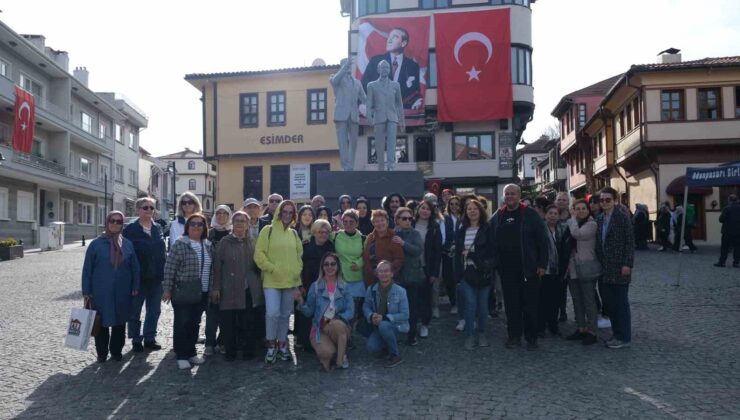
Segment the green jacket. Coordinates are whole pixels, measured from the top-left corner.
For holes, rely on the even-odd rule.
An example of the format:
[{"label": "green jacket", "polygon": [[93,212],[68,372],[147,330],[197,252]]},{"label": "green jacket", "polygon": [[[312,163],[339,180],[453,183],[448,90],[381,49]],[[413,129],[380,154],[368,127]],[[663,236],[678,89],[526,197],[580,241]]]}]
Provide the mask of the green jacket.
[{"label": "green jacket", "polygon": [[302,257],[303,249],[302,242],[294,229],[290,228],[285,229],[279,218],[280,213],[276,211],[274,216],[272,225],[265,226],[260,232],[257,241],[254,258],[256,264],[262,271],[262,288],[269,288],[284,289],[297,287],[301,284],[300,279],[302,268]]},{"label": "green jacket", "polygon": [[[342,277],[345,282],[350,283],[358,282],[363,280],[363,265],[364,267],[363,253],[365,242],[365,238],[358,229],[353,236],[347,235],[343,229],[335,235],[334,240],[335,250],[339,257],[342,270]],[[351,267],[353,263],[357,265],[358,271],[352,271]]]}]

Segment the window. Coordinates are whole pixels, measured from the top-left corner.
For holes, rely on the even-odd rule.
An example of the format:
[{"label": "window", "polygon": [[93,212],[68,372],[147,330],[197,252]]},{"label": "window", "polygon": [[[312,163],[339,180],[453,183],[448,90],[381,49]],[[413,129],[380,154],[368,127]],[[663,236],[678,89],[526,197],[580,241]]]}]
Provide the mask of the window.
[{"label": "window", "polygon": [[208,180],[207,185],[208,186],[207,191],[208,192],[210,193],[212,189],[212,181]]},{"label": "window", "polygon": [[78,202],[78,224],[83,225],[94,225],[94,216],[95,216],[93,204],[81,202]]},{"label": "window", "polygon": [[136,146],[135,136],[133,132],[130,132],[128,133],[129,137],[128,147],[135,150]]},{"label": "window", "polygon": [[191,161],[188,162],[188,170],[195,170],[195,162],[191,160]]},{"label": "window", "polygon": [[491,0],[491,4],[494,5],[518,5],[528,7],[530,6],[530,0]]},{"label": "window", "polygon": [[263,197],[262,188],[262,183],[263,179],[261,166],[254,166],[250,167],[244,167],[243,174],[243,196],[246,198],[254,198],[261,201]]},{"label": "window", "polygon": [[117,124],[116,123],[114,127],[115,135],[115,140],[120,143],[122,144],[123,131],[121,126]]},{"label": "window", "polygon": [[626,108],[625,115],[626,113],[626,126],[627,132],[631,131],[633,128],[632,119],[633,113],[632,104],[628,104]]},{"label": "window", "polygon": [[2,59],[0,59],[0,75],[5,77],[9,77],[8,76],[10,72],[10,68],[9,63]]},{"label": "window", "polygon": [[449,7],[449,0],[421,0],[420,8],[424,9],[447,8]]},{"label": "window", "polygon": [[634,113],[634,126],[636,127],[640,125],[640,119],[639,102],[639,98],[635,98],[633,101],[633,105],[632,105]]},{"label": "window", "polygon": [[101,205],[97,205],[97,224],[100,226],[104,226],[106,218],[105,207]]},{"label": "window", "polygon": [[21,191],[16,191],[17,199],[17,206],[16,221],[34,222],[34,198],[35,194],[31,192]]},{"label": "window", "polygon": [[[406,163],[409,161],[408,146],[408,142],[407,137],[403,136],[396,137],[396,146],[395,155],[397,163]],[[373,164],[377,163],[377,158],[375,146],[375,137],[368,137],[368,164]]]},{"label": "window", "polygon": [[515,84],[532,85],[532,73],[531,50],[527,48],[515,46],[516,47],[511,47],[511,69],[512,83]]},{"label": "window", "polygon": [[128,171],[129,177],[128,185],[131,186],[137,186],[137,172],[134,170],[129,169]]},{"label": "window", "polygon": [[115,181],[121,183],[125,182],[124,181],[124,169],[123,165],[117,164],[116,163],[116,168]]},{"label": "window", "polygon": [[258,93],[248,93],[246,94],[240,94],[240,127],[243,128],[258,127]]},{"label": "window", "polygon": [[196,184],[196,180],[194,179],[189,179],[188,185],[188,189],[192,191],[194,191],[195,190],[197,185]]},{"label": "window", "polygon": [[206,210],[210,210],[211,208],[211,203],[210,199],[206,199],[205,202],[205,208]]},{"label": "window", "polygon": [[430,51],[429,54],[429,79],[428,88],[436,88],[438,83],[437,66],[436,51]]},{"label": "window", "polygon": [[9,216],[8,208],[9,200],[9,189],[2,187],[0,187],[0,220],[8,220]]},{"label": "window", "polygon": [[81,121],[82,125],[81,126],[83,130],[89,133],[92,133],[92,117],[84,112],[81,112]]},{"label": "window", "polygon": [[290,165],[272,165],[270,168],[270,191],[277,193],[285,197],[290,197]]},{"label": "window", "polygon": [[620,138],[624,137],[626,133],[625,126],[625,111],[623,110],[618,114],[619,121],[618,125],[619,129],[619,134],[618,138]]},{"label": "window", "polygon": [[740,118],[740,86],[736,87],[735,88],[735,118]]},{"label": "window", "polygon": [[99,130],[98,135],[100,139],[104,139],[106,137],[107,133],[107,127],[105,124],[101,123],[99,125]]},{"label": "window", "polygon": [[80,173],[80,177],[86,179],[90,179],[91,171],[91,167],[89,159],[82,157],[80,157],[79,165]]},{"label": "window", "polygon": [[67,199],[63,199],[62,202],[61,209],[60,220],[68,224],[74,223],[73,212],[73,204],[72,200]]},{"label": "window", "polygon": [[661,121],[678,121],[684,119],[684,94],[683,90],[665,90],[661,92]]},{"label": "window", "polygon": [[604,131],[600,131],[598,135],[597,140],[597,148],[598,156],[599,156],[603,155],[604,151]]},{"label": "window", "polygon": [[586,105],[584,104],[579,104],[578,107],[578,113],[579,129],[584,127],[586,122]]},{"label": "window", "polygon": [[698,103],[698,118],[702,120],[717,120],[722,118],[721,107],[721,97],[719,88],[705,88],[703,89],[698,89],[697,95]]},{"label": "window", "polygon": [[27,91],[32,93],[36,98],[36,102],[38,105],[41,101],[40,100],[43,96],[43,86],[39,83],[24,74],[20,74],[20,83],[21,87]]},{"label": "window", "polygon": [[286,110],[285,108],[286,94],[283,90],[282,92],[268,92],[268,126],[283,126],[286,122]]},{"label": "window", "polygon": [[453,160],[473,160],[494,159],[493,142],[493,134],[481,134],[458,134],[454,135],[453,152]]},{"label": "window", "polygon": [[415,138],[415,162],[434,162],[435,158],[434,137],[428,136],[419,136]]},{"label": "window", "polygon": [[327,119],[326,117],[327,105],[326,96],[327,98],[327,89],[312,89],[307,91],[308,113],[308,123],[326,123]]},{"label": "window", "polygon": [[40,157],[43,157],[42,148],[42,144],[40,140],[35,139],[33,140],[32,149],[32,155]]},{"label": "window", "polygon": [[359,0],[358,3],[358,11],[357,9],[358,16],[363,16],[371,14],[388,13],[388,0]]}]

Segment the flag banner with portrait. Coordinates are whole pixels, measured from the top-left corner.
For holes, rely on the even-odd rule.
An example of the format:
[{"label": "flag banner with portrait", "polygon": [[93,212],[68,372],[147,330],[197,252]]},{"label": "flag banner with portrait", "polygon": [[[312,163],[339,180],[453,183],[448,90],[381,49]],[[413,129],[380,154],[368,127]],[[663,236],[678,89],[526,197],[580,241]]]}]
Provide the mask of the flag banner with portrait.
[{"label": "flag banner with portrait", "polygon": [[[379,78],[377,67],[380,62],[386,60],[391,66],[390,78],[398,82],[401,88],[406,126],[416,126],[424,124],[425,110],[424,98],[427,86],[426,78],[428,71],[430,17],[387,18],[365,18],[360,20],[358,27],[358,46],[356,76],[362,83],[363,87],[367,90],[367,84]],[[362,124],[368,123],[363,119]]]},{"label": "flag banner with portrait", "polygon": [[498,10],[435,14],[434,19],[438,85],[438,117],[440,122],[483,121],[508,118],[513,116],[513,100],[511,72],[510,9]]}]

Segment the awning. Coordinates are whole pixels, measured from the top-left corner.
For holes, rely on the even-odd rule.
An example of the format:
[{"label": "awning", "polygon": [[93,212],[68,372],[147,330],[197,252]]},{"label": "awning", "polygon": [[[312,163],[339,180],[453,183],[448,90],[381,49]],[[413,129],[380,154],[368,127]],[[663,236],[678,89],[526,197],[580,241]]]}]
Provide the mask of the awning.
[{"label": "awning", "polygon": [[[683,195],[686,184],[686,176],[683,175],[676,178],[667,186],[666,191],[667,194],[675,196],[679,195]],[[708,195],[712,194],[713,190],[712,186],[693,186],[689,188],[689,194],[702,195]]]}]

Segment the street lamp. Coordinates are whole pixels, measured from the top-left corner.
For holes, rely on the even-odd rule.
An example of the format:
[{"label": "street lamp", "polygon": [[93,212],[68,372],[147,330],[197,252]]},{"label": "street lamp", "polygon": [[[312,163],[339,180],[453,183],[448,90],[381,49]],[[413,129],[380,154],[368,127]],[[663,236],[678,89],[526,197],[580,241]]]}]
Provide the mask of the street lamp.
[{"label": "street lamp", "polygon": [[175,161],[170,161],[167,166],[167,172],[172,174],[172,192],[173,214],[173,220],[175,220],[177,208],[176,195],[175,186],[176,188],[176,165]]}]

